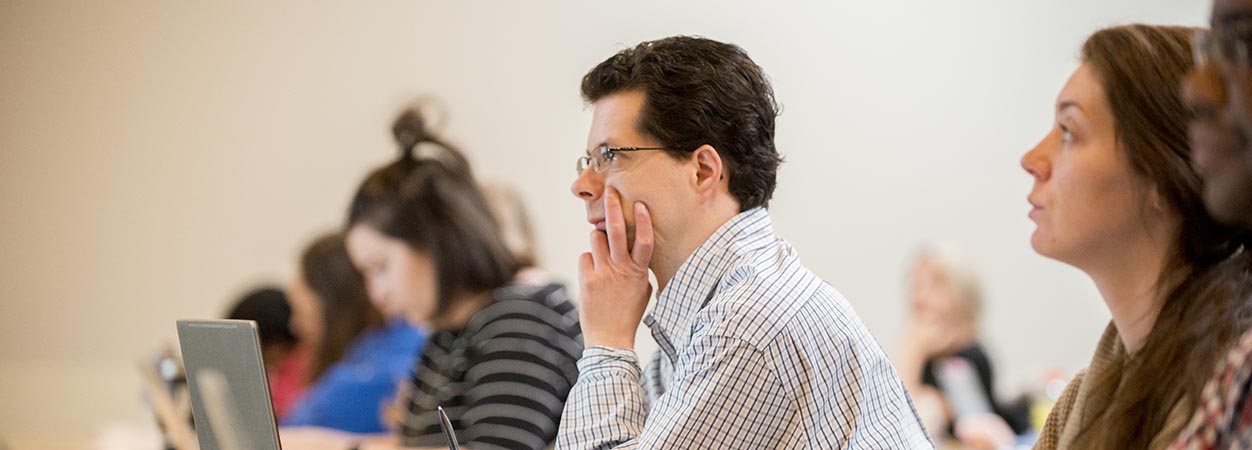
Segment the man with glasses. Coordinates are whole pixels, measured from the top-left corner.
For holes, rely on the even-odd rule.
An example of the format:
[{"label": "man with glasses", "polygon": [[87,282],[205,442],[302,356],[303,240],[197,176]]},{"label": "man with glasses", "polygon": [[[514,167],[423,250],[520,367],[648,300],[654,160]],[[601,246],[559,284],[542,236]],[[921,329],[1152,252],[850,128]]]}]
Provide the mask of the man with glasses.
[{"label": "man with glasses", "polygon": [[[1184,98],[1195,114],[1189,132],[1192,149],[1192,161],[1204,184],[1204,200],[1209,213],[1220,221],[1252,227],[1252,52],[1252,0],[1215,0],[1211,17],[1212,31],[1198,31],[1193,44],[1196,67],[1183,86]],[[1252,449],[1252,329],[1236,342],[1202,392],[1197,412],[1172,445],[1171,449]]]},{"label": "man with glasses", "polygon": [[[572,193],[586,204],[592,250],[580,259],[581,317],[586,348],[579,362],[580,376],[566,404],[558,434],[559,449],[658,448],[933,448],[897,373],[846,300],[831,286],[803,267],[791,246],[774,234],[766,208],[774,190],[780,157],[773,142],[777,109],[770,85],[761,69],[737,46],[695,37],[670,37],[623,50],[592,69],[582,80],[582,95],[594,108],[586,155],[579,158]],[[642,319],[649,327],[660,349],[644,371],[633,352],[635,333]],[[658,296],[651,314],[643,316],[650,297],[649,270],[656,276]]]},{"label": "man with glasses", "polygon": [[1185,99],[1196,113],[1190,127],[1193,163],[1203,178],[1206,206],[1214,217],[1225,222],[1252,226],[1252,119],[1252,71],[1249,67],[1249,47],[1252,43],[1252,1],[1232,0],[1217,0],[1212,15],[1212,32],[1200,31],[1194,40],[1196,67],[1184,86]]}]

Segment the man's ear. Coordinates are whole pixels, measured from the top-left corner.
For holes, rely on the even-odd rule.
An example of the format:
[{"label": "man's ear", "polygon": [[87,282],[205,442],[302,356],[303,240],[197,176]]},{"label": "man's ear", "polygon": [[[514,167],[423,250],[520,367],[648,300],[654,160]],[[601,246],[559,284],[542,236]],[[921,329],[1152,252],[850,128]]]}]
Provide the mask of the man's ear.
[{"label": "man's ear", "polygon": [[702,195],[715,193],[724,181],[726,176],[724,163],[719,153],[713,146],[705,144],[692,151],[692,160],[696,170],[695,175],[695,187]]}]

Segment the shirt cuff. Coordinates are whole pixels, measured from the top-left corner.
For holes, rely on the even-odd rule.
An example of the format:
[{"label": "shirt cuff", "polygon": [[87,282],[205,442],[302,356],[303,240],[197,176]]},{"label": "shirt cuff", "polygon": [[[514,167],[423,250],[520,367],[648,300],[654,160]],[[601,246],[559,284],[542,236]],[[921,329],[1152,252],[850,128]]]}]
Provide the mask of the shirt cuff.
[{"label": "shirt cuff", "polygon": [[630,349],[617,349],[604,346],[593,346],[585,349],[577,365],[580,373],[584,376],[611,376],[616,373],[637,378],[642,376],[642,371],[639,365],[636,353]]}]

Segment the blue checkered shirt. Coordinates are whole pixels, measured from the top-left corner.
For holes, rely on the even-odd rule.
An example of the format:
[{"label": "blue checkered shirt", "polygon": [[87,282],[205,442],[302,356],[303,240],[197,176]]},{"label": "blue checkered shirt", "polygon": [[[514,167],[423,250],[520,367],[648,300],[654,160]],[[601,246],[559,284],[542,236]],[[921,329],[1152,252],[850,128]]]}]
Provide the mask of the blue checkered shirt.
[{"label": "blue checkered shirt", "polygon": [[727,449],[805,448],[818,449],[934,449],[897,372],[847,301],[831,286],[803,267],[791,246],[774,234],[767,211],[758,208],[741,213],[726,223],[689,257],[656,301],[654,311],[644,318],[660,348],[645,372],[633,351],[589,346],[579,361],[580,376],[566,403],[558,434],[557,449],[596,449],[708,448]]}]

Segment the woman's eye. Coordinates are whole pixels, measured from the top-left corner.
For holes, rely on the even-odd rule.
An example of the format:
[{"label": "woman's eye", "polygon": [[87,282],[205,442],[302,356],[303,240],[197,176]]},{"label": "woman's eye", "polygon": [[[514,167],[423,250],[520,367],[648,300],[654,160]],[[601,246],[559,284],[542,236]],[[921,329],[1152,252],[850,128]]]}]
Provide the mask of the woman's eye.
[{"label": "woman's eye", "polygon": [[1073,135],[1069,128],[1063,125],[1059,125],[1060,129],[1062,133],[1062,138],[1064,142],[1072,142],[1073,138]]}]

